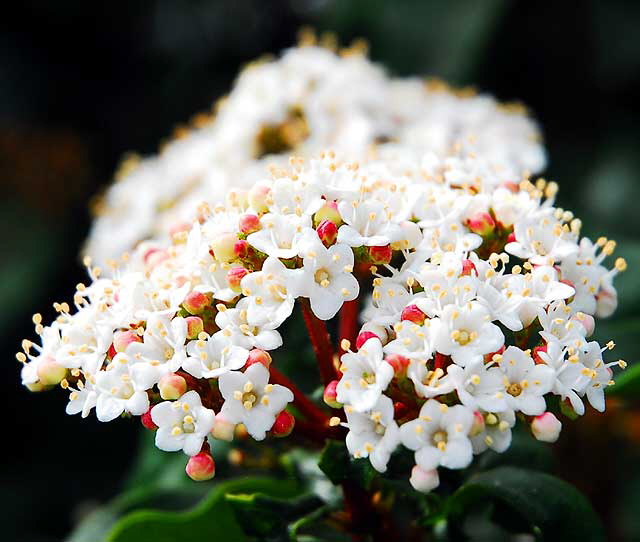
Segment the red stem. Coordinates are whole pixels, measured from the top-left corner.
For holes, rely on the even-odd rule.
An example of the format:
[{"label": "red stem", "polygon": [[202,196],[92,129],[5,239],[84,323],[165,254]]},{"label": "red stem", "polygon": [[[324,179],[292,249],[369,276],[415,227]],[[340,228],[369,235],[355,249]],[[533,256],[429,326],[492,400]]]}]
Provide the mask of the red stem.
[{"label": "red stem", "polygon": [[322,380],[325,386],[332,381],[337,379],[338,375],[333,360],[333,349],[328,331],[324,321],[318,319],[311,310],[307,302],[303,300],[300,304],[302,309],[303,316],[317,360]]},{"label": "red stem", "polygon": [[328,423],[329,416],[324,412],[303,393],[297,386],[297,385],[281,372],[272,364],[270,367],[271,383],[279,384],[284,386],[291,390],[294,396],[294,404],[298,409],[309,421],[318,422],[324,425]]},{"label": "red stem", "polygon": [[340,343],[344,339],[348,340],[351,344],[355,344],[357,338],[358,326],[358,315],[359,303],[358,298],[344,303],[340,311],[339,334]]}]

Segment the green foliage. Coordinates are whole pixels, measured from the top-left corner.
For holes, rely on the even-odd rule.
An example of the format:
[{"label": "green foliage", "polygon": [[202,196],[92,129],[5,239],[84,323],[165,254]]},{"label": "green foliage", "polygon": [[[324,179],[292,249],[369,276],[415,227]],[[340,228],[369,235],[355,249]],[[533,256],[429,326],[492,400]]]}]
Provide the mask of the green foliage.
[{"label": "green foliage", "polygon": [[364,489],[369,489],[376,474],[368,459],[352,459],[348,451],[344,442],[329,439],[320,457],[319,466],[332,483],[339,484],[348,480],[354,482]]},{"label": "green foliage", "polygon": [[636,401],[640,401],[640,363],[636,363],[635,365],[631,366],[622,373],[617,375],[615,379],[616,384],[607,390],[607,395]]}]

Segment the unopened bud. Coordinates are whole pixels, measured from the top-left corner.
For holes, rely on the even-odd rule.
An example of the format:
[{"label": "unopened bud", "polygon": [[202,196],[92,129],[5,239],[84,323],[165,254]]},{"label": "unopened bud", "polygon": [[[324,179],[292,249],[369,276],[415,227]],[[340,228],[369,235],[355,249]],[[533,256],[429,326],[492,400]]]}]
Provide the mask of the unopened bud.
[{"label": "unopened bud", "polygon": [[431,491],[439,486],[439,477],[437,469],[427,470],[429,471],[423,469],[416,464],[411,471],[410,482],[413,488],[420,492],[427,493]]},{"label": "unopened bud", "polygon": [[201,314],[210,304],[210,298],[206,294],[195,291],[191,291],[185,298],[182,305],[188,312],[194,315]]},{"label": "unopened bud", "polygon": [[467,259],[463,259],[462,262],[462,273],[460,273],[464,276],[469,276],[476,275],[477,277],[477,270],[474,264],[471,260]]},{"label": "unopened bud", "polygon": [[472,437],[476,436],[484,431],[485,427],[485,421],[484,417],[480,411],[476,410],[473,414],[473,421],[472,426],[469,433],[469,436]]},{"label": "unopened bud", "polygon": [[326,386],[323,395],[323,400],[329,407],[334,408],[341,408],[342,404],[337,399],[337,388],[338,382],[337,380],[333,380]]},{"label": "unopened bud", "polygon": [[203,481],[211,479],[215,476],[215,463],[209,452],[201,452],[189,458],[185,471],[190,478],[195,481]]},{"label": "unopened bud", "polygon": [[170,257],[166,250],[164,250],[157,248],[150,248],[144,253],[143,260],[148,267],[153,268]]},{"label": "unopened bud", "polygon": [[536,417],[535,416],[531,424],[531,429],[535,438],[540,441],[553,443],[557,441],[561,432],[562,424],[552,412],[546,412]]},{"label": "unopened bud", "polygon": [[184,233],[188,232],[192,227],[192,224],[187,222],[177,222],[170,225],[168,229],[169,237],[172,238],[177,234]]},{"label": "unopened bud", "polygon": [[397,354],[391,354],[385,358],[385,361],[393,367],[394,371],[396,377],[402,377],[406,376],[407,369],[410,363],[409,359],[401,355]]},{"label": "unopened bud", "polygon": [[337,202],[331,201],[327,202],[315,213],[313,218],[314,226],[318,226],[324,221],[329,221],[333,223],[338,228],[343,222],[337,206]]},{"label": "unopened bud", "polygon": [[134,331],[131,330],[127,331],[119,331],[114,334],[113,347],[116,353],[125,352],[126,348],[132,343],[137,342],[142,342],[142,338]]},{"label": "unopened bud", "polygon": [[376,246],[368,247],[368,251],[369,257],[371,262],[375,264],[388,264],[391,260],[393,252],[390,245],[386,245],[384,246]]},{"label": "unopened bud", "polygon": [[496,225],[494,220],[488,212],[477,212],[472,217],[467,220],[467,226],[469,230],[483,237],[487,237],[493,234]]},{"label": "unopened bud", "polygon": [[183,377],[175,373],[170,373],[163,376],[158,383],[158,389],[163,400],[176,400],[186,393],[187,389],[187,382]]},{"label": "unopened bud", "polygon": [[155,430],[159,427],[153,422],[151,411],[153,407],[151,407],[151,408],[141,415],[140,418],[142,424],[146,429],[151,430]]},{"label": "unopened bud", "polygon": [[241,290],[241,281],[249,272],[248,270],[242,267],[234,267],[229,270],[226,276],[227,283],[228,283],[230,288],[235,292],[239,293]]},{"label": "unopened bud", "polygon": [[319,238],[326,247],[333,245],[336,241],[338,233],[338,230],[336,226],[333,222],[327,220],[323,220],[318,226],[316,230]]},{"label": "unopened bud", "polygon": [[593,334],[595,327],[595,321],[593,316],[589,314],[578,312],[570,319],[579,323],[585,329],[585,333],[587,337],[591,336]]},{"label": "unopened bud", "polygon": [[544,360],[540,355],[540,353],[546,353],[547,351],[547,344],[542,344],[544,345],[535,346],[532,351],[532,358],[535,364],[547,364]]},{"label": "unopened bud", "polygon": [[234,244],[233,250],[234,258],[240,259],[244,259],[248,257],[250,251],[250,247],[249,243],[245,240],[237,240]]},{"label": "unopened bud", "polygon": [[228,420],[223,413],[219,413],[215,416],[215,420],[213,428],[211,432],[214,438],[220,440],[231,442],[234,437],[236,425]]},{"label": "unopened bud", "polygon": [[53,357],[48,356],[38,362],[37,371],[37,375],[40,383],[45,386],[50,386],[59,384],[65,377],[67,372],[67,369],[58,364]]},{"label": "unopened bud", "polygon": [[200,333],[203,332],[204,328],[203,320],[197,316],[190,316],[185,319],[187,324],[187,339],[192,340],[197,339]]},{"label": "unopened bud", "polygon": [[507,243],[516,242],[516,238],[515,233],[514,234],[513,232],[509,234],[507,238]]},{"label": "unopened bud", "polygon": [[214,238],[211,243],[211,248],[213,251],[215,259],[221,262],[231,262],[236,258],[236,254],[234,248],[237,241],[237,234],[233,233],[222,233]]},{"label": "unopened bud", "polygon": [[268,369],[272,362],[272,358],[268,352],[260,349],[255,348],[250,351],[247,360],[245,364],[245,368],[257,363],[261,363]]},{"label": "unopened bud", "polygon": [[419,325],[421,325],[425,322],[426,314],[420,309],[417,306],[412,304],[404,308],[401,314],[401,321],[409,321]]},{"label": "unopened bud", "polygon": [[363,331],[357,336],[356,341],[356,349],[360,349],[364,344],[366,341],[372,338],[378,338],[378,336],[374,333],[370,331]]},{"label": "unopened bud", "polygon": [[274,423],[271,429],[272,434],[277,437],[285,437],[290,435],[295,425],[295,420],[294,416],[285,410],[283,410],[278,414]]},{"label": "unopened bud", "polygon": [[259,230],[261,226],[259,216],[252,214],[245,214],[240,217],[239,222],[239,228],[241,232],[248,235],[249,234]]},{"label": "unopened bud", "polygon": [[397,421],[398,420],[402,418],[409,413],[409,409],[405,403],[399,401],[394,403],[394,417]]},{"label": "unopened bud", "polygon": [[264,213],[268,211],[268,202],[270,194],[270,189],[267,185],[256,184],[248,191],[248,200],[249,204],[254,211],[260,214]]}]

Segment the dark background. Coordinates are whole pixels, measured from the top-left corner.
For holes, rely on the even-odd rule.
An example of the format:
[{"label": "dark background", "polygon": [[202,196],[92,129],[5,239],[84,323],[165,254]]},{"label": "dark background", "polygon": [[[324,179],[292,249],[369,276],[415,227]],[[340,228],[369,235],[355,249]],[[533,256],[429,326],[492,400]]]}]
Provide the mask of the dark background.
[{"label": "dark background", "polygon": [[[335,31],[344,45],[357,36],[369,40],[371,56],[397,75],[419,74],[440,76],[457,85],[472,84],[505,100],[522,99],[542,124],[550,157],[547,176],[560,184],[559,204],[576,212],[583,220],[585,234],[617,238],[620,254],[628,258],[630,270],[618,281],[621,303],[615,319],[600,326],[599,339],[616,338],[620,355],[633,362],[638,352],[640,284],[635,276],[640,257],[639,167],[640,163],[640,2],[600,1],[559,2],[455,1],[235,0],[231,2],[154,0],[142,2],[22,1],[0,16],[0,329],[3,427],[0,496],[3,539],[45,541],[62,539],[85,509],[116,494],[136,452],[138,424],[122,420],[106,424],[64,415],[65,393],[32,394],[21,388],[14,355],[23,337],[33,337],[29,318],[35,311],[51,317],[51,302],[66,299],[84,275],[76,257],[90,224],[88,205],[92,197],[107,185],[121,155],[129,149],[151,154],[172,129],[228,91],[240,66],[266,52],[275,53],[295,43],[297,31],[302,24]],[[627,407],[600,419],[586,419],[556,447],[557,472],[587,492],[606,523],[612,539],[639,539],[640,477],[639,467],[640,417]]]}]

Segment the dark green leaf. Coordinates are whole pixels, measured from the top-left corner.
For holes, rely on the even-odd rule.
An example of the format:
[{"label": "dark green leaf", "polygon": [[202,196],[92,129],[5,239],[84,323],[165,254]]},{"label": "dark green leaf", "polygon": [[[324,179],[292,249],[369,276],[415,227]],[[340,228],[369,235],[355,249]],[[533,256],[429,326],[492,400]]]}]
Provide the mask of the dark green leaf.
[{"label": "dark green leaf", "polygon": [[348,452],[345,443],[341,441],[329,440],[321,454],[319,462],[319,467],[332,482],[337,485],[346,480],[350,480],[355,482],[361,487],[368,489],[376,475],[376,472],[371,465],[368,459],[353,459]]},{"label": "dark green leaf", "polygon": [[632,400],[640,401],[640,363],[636,363],[615,376],[615,385],[607,389],[607,395]]}]

